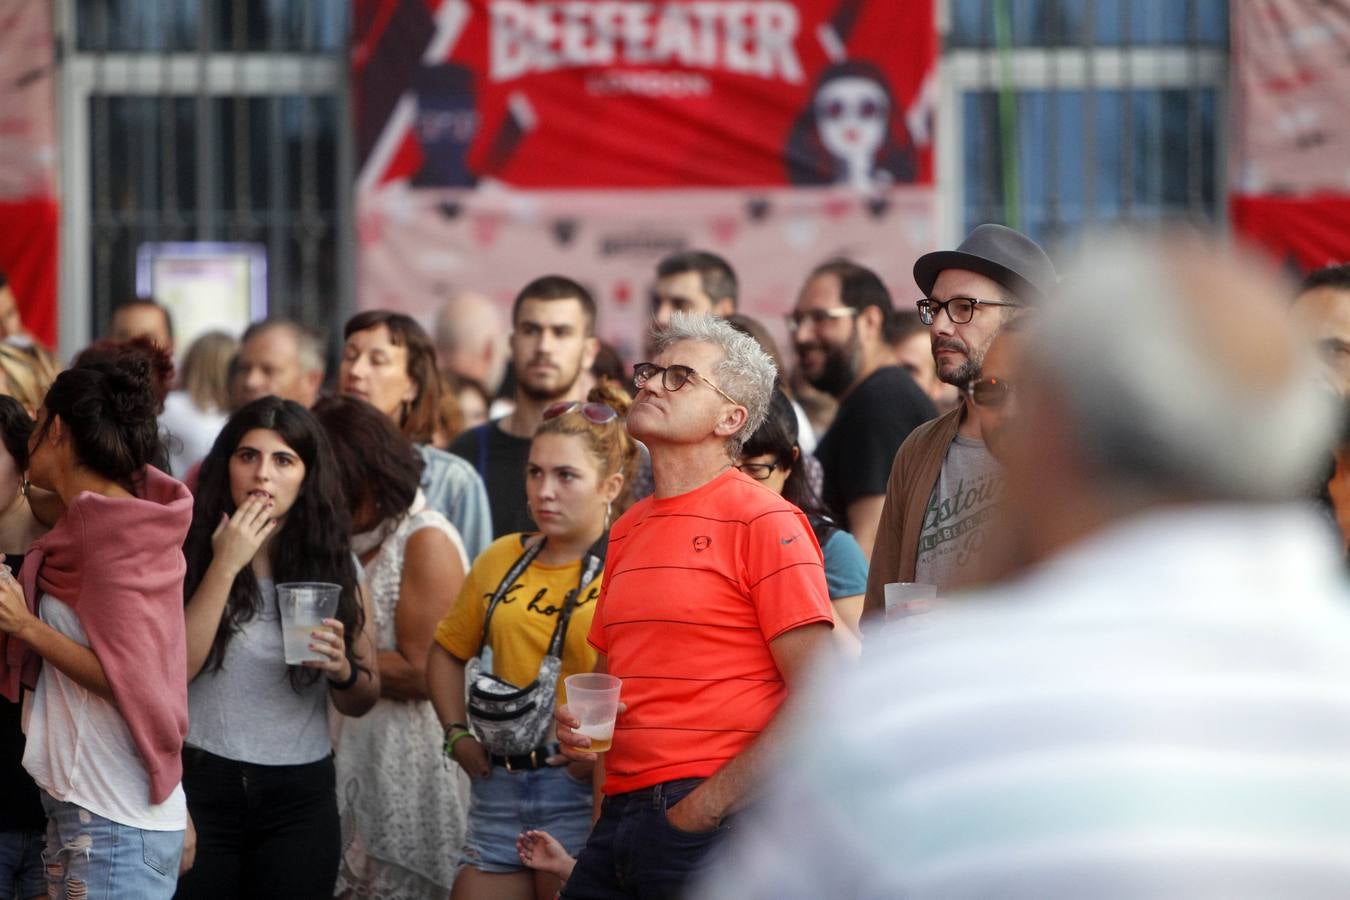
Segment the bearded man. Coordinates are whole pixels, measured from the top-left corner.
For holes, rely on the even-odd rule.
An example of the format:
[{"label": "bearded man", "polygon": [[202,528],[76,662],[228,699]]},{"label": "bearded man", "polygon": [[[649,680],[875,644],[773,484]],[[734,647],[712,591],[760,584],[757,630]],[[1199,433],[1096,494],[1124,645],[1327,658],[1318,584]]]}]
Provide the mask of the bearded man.
[{"label": "bearded man", "polygon": [[1002,469],[983,441],[979,418],[973,414],[967,389],[981,378],[984,359],[998,332],[1027,306],[1034,306],[1058,284],[1055,268],[1041,247],[1027,236],[998,224],[979,225],[956,250],[929,252],[915,261],[914,278],[924,297],[915,303],[922,321],[928,325],[939,379],[960,389],[963,398],[957,408],[913,432],[900,448],[891,471],[870,568],[864,613],[870,615],[884,611],[884,585],[891,582],[935,583],[942,592],[976,578],[1003,485]]},{"label": "bearded man", "polygon": [[907,371],[896,365],[889,340],[895,313],[889,292],[876,273],[851,261],[836,258],[817,267],[806,280],[787,322],[804,377],[812,386],[835,397],[839,402],[838,414],[814,451],[825,473],[823,497],[838,525],[852,533],[865,553],[870,554],[883,504],[887,477],[898,448],[913,429],[938,414],[932,402]]}]

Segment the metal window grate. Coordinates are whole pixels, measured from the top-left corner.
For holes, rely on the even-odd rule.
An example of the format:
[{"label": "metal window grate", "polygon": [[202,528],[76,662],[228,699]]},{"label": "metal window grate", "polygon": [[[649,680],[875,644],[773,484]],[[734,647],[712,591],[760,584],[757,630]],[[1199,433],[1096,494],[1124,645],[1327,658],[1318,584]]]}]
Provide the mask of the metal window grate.
[{"label": "metal window grate", "polygon": [[1223,224],[1225,106],[1228,72],[1228,8],[1225,0],[949,0],[944,59],[944,113],[955,120],[938,149],[947,172],[960,173],[939,184],[949,239],[953,241],[982,220],[1018,225],[1034,236],[1053,243],[1085,224],[1185,220]]},{"label": "metal window grate", "polygon": [[62,45],[62,122],[67,147],[65,223],[63,227],[62,350],[68,354],[106,331],[114,305],[135,295],[135,249],[145,241],[194,240],[262,243],[267,249],[270,312],[330,330],[352,306],[347,69],[347,4],[315,0],[59,0],[58,21]]}]

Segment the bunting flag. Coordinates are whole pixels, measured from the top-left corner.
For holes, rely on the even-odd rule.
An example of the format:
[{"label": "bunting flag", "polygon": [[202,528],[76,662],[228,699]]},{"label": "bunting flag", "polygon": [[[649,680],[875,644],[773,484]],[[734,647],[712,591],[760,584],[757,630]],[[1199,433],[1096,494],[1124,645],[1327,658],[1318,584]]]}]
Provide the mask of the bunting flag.
[{"label": "bunting flag", "polygon": [[909,267],[934,242],[933,135],[937,42],[932,4],[885,0],[605,0],[354,0],[353,83],[358,160],[359,306],[399,308],[428,321],[448,291],[472,288],[507,304],[525,282],[544,273],[566,273],[591,287],[600,306],[600,335],[630,356],[641,344],[653,267],[662,256],[681,249],[709,249],[725,255],[739,271],[743,310],[776,327],[811,265],[843,253],[877,269],[902,298],[914,292]]}]

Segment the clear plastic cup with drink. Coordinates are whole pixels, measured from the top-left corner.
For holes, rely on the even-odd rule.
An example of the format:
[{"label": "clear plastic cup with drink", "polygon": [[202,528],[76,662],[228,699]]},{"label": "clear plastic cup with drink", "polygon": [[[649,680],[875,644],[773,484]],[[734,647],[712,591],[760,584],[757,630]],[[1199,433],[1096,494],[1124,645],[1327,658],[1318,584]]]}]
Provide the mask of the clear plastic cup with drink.
[{"label": "clear plastic cup with drink", "polygon": [[610,749],[618,710],[621,680],[611,675],[599,673],[581,673],[570,675],[564,680],[569,712],[581,722],[574,732],[590,739],[590,751],[599,753]]},{"label": "clear plastic cup with drink", "polygon": [[277,598],[282,625],[285,660],[288,665],[296,665],[306,661],[322,661],[327,657],[309,648],[312,631],[329,629],[321,623],[323,619],[333,617],[337,610],[340,591],[340,585],[318,582],[279,583],[276,587]]},{"label": "clear plastic cup with drink", "polygon": [[937,599],[937,586],[933,584],[919,583],[889,583],[884,586],[885,621],[889,623],[896,622],[931,611]]}]

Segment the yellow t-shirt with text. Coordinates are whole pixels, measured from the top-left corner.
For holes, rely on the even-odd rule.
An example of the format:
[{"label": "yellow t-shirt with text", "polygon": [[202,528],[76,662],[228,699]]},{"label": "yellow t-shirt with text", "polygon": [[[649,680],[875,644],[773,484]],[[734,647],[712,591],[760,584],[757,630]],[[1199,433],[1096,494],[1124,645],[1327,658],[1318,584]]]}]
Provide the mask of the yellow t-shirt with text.
[{"label": "yellow t-shirt with text", "polygon": [[[492,616],[489,640],[493,655],[494,675],[522,688],[533,681],[553,635],[567,593],[576,589],[581,573],[581,561],[562,566],[541,565],[536,559],[507,590]],[[437,643],[453,656],[466,661],[479,654],[484,618],[488,605],[500,582],[525,550],[519,532],[495,540],[475,561],[451,610],[439,624],[435,636]],[[565,703],[564,679],[573,673],[593,671],[598,654],[587,641],[604,572],[586,586],[572,613],[564,644],[562,670],[557,687],[557,703]]]}]

